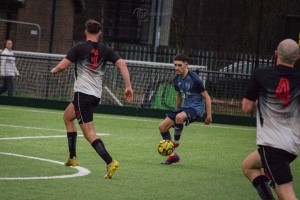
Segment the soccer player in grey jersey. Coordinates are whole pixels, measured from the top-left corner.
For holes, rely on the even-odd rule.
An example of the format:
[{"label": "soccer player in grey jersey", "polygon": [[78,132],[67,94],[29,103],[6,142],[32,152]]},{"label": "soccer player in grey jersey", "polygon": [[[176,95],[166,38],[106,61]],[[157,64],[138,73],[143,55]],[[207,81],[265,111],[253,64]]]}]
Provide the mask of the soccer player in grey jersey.
[{"label": "soccer player in grey jersey", "polygon": [[105,178],[111,179],[115,171],[119,167],[119,163],[110,156],[105,147],[101,139],[95,133],[93,122],[93,109],[99,104],[102,92],[102,84],[105,66],[108,61],[118,66],[120,70],[125,83],[125,98],[127,101],[131,101],[133,97],[133,91],[131,87],[130,78],[127,66],[122,58],[111,49],[98,42],[102,32],[101,33],[102,25],[93,19],[86,21],[85,28],[86,41],[77,44],[70,50],[65,58],[55,67],[50,72],[54,74],[61,72],[75,62],[75,71],[74,96],[73,101],[69,104],[64,113],[64,120],[67,132],[69,151],[69,158],[65,164],[67,166],[77,166],[78,164],[76,153],[76,143],[77,133],[74,121],[76,117],[85,137],[90,143],[98,154],[107,163],[107,173],[105,174]]},{"label": "soccer player in grey jersey", "polygon": [[242,104],[242,110],[246,113],[251,112],[257,102],[257,133],[256,142],[258,149],[249,154],[243,161],[242,168],[244,175],[250,180],[260,196],[264,200],[271,200],[275,199],[272,194],[269,184],[274,188],[280,200],[296,200],[293,184],[293,177],[291,172],[290,163],[295,160],[300,151],[300,72],[292,68],[299,57],[299,47],[297,43],[290,39],[286,39],[280,42],[275,52],[276,66],[256,69],[253,73]]}]

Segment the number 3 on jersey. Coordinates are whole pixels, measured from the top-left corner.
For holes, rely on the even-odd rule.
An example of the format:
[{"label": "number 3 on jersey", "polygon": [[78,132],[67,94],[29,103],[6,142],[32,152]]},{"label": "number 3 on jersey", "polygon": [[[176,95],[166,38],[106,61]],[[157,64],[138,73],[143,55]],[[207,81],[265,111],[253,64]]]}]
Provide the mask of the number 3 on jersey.
[{"label": "number 3 on jersey", "polygon": [[92,63],[92,65],[90,65],[89,64],[88,69],[93,70],[95,70],[98,66],[98,56],[99,54],[97,49],[92,49],[91,52],[94,56],[92,57],[90,57],[90,59]]},{"label": "number 3 on jersey", "polygon": [[284,107],[289,103],[291,99],[290,92],[290,87],[289,80],[286,78],[280,78],[279,84],[278,85],[276,89],[275,96],[276,99],[283,101],[283,107]]}]

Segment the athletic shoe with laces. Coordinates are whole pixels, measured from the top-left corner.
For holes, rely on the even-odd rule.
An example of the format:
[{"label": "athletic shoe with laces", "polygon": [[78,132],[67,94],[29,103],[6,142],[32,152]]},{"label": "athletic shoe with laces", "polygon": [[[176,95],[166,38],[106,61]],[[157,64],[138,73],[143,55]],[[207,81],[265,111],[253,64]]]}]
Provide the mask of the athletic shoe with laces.
[{"label": "athletic shoe with laces", "polygon": [[170,165],[168,164],[176,163],[180,161],[180,158],[178,154],[176,152],[174,155],[170,156],[168,156],[166,160],[162,162],[161,163],[161,164],[165,164]]},{"label": "athletic shoe with laces", "polygon": [[114,174],[114,173],[119,166],[119,165],[118,161],[114,160],[108,165],[107,166],[107,172],[104,177],[104,178],[108,179],[112,179],[112,177]]},{"label": "athletic shoe with laces", "polygon": [[174,148],[177,148],[179,146],[179,142],[172,141]]},{"label": "athletic shoe with laces", "polygon": [[76,157],[74,156],[73,158],[69,158],[67,161],[67,163],[66,161],[64,165],[67,166],[74,166],[72,167],[77,166],[78,166],[78,161]]}]

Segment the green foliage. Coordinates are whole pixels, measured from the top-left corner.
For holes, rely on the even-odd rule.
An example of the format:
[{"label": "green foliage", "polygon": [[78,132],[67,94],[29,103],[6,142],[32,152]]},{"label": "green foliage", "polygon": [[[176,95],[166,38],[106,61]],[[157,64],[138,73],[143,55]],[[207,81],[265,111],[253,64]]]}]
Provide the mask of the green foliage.
[{"label": "green foliage", "polygon": [[[97,133],[108,133],[108,136],[101,136],[107,149],[114,158],[120,162],[120,167],[111,181],[103,178],[106,169],[105,164],[98,156],[88,142],[82,137],[78,137],[77,152],[80,166],[90,170],[91,174],[81,177],[62,179],[36,180],[0,180],[0,199],[4,200],[19,199],[25,200],[30,199],[70,199],[75,200],[90,199],[129,200],[154,199],[174,199],[236,200],[255,200],[259,198],[251,184],[243,175],[241,171],[241,163],[244,157],[255,148],[255,128],[213,124],[205,127],[202,123],[194,123],[184,129],[180,146],[177,151],[181,157],[181,161],[177,164],[168,166],[158,164],[166,158],[159,155],[156,149],[157,144],[161,139],[158,129],[159,120],[155,119],[96,114],[94,118],[94,122]],[[66,161],[68,156],[67,144],[62,117],[63,111],[37,109],[18,107],[0,106],[0,151],[54,160],[62,162]],[[76,173],[75,169],[52,163],[0,154],[0,177],[22,177],[66,175]],[[300,163],[298,158],[291,166],[295,176],[294,187],[299,198],[300,195]],[[24,137],[26,136],[64,136],[60,138],[44,138],[9,140],[1,139],[11,137]]]},{"label": "green foliage", "polygon": [[160,84],[156,94],[152,106],[151,104],[151,108],[158,109],[160,109],[171,110],[176,108],[175,96],[176,96],[174,88],[172,84]]}]

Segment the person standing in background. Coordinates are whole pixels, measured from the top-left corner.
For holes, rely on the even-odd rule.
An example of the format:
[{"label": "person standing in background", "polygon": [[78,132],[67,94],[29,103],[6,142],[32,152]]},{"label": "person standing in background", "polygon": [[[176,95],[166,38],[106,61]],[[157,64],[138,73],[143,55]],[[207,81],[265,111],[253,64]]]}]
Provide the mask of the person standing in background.
[{"label": "person standing in background", "polygon": [[1,54],[0,77],[1,75],[3,78],[3,84],[1,88],[0,86],[0,95],[5,92],[8,91],[8,96],[13,96],[14,88],[14,82],[13,78],[20,75],[19,72],[16,67],[15,59],[14,54],[12,50],[13,44],[12,40],[8,39],[7,39],[4,44],[4,49]]}]

